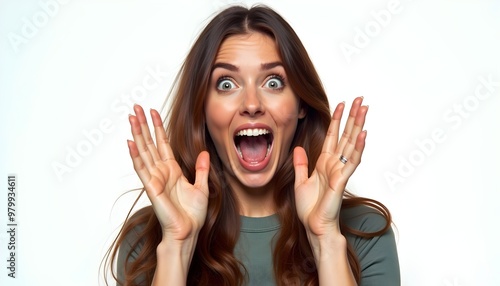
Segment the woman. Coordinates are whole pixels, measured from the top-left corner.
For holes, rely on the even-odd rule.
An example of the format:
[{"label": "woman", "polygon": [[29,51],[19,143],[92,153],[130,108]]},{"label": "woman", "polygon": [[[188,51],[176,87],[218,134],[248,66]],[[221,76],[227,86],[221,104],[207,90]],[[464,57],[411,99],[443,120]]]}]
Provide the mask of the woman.
[{"label": "woman", "polygon": [[111,266],[117,259],[118,285],[399,285],[399,267],[390,214],[382,204],[370,199],[355,197],[344,190],[348,180],[360,162],[365,143],[366,133],[363,128],[368,107],[362,105],[362,98],[355,98],[343,134],[339,137],[340,120],[346,104],[339,103],[330,117],[328,100],[319,78],[303,46],[291,27],[278,14],[266,7],[258,6],[253,8],[231,7],[218,14],[202,32],[189,53],[178,76],[166,132],[158,112],[150,110],[157,142],[152,140],[144,111],[139,105],[134,106],[135,115],[129,117],[133,138],[128,144],[134,167],[152,204],[140,210],[127,219],[106,260]]}]

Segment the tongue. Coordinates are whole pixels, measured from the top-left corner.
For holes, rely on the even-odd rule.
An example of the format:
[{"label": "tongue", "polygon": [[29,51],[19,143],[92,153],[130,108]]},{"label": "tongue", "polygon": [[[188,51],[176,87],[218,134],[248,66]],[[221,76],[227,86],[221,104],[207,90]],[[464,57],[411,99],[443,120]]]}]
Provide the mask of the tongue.
[{"label": "tongue", "polygon": [[251,163],[255,163],[263,161],[266,155],[267,151],[267,141],[265,136],[242,136],[239,145],[242,154],[245,161]]}]

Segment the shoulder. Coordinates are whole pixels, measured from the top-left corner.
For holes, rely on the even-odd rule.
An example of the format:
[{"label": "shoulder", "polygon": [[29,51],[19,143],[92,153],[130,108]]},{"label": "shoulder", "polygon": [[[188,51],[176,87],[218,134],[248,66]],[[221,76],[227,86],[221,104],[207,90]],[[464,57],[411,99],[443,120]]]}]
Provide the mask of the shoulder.
[{"label": "shoulder", "polygon": [[139,244],[140,244],[143,231],[144,231],[145,225],[145,224],[134,225],[133,227],[128,229],[128,231],[123,233],[123,241],[121,246],[122,248],[124,247],[129,249],[133,247],[134,245]]},{"label": "shoulder", "polygon": [[152,212],[154,216],[154,213],[151,206],[147,206],[139,210],[129,217],[126,221],[123,227],[121,235],[123,241],[122,246],[136,248],[141,241],[144,236],[144,232],[147,227],[148,222],[150,218]]},{"label": "shoulder", "polygon": [[[136,224],[134,225],[130,223],[129,219],[125,224],[120,235],[120,241],[119,248],[118,261],[119,265],[123,265],[131,262],[135,260],[139,254],[143,244],[141,238],[146,224]],[[133,216],[130,218],[133,219]]]},{"label": "shoulder", "polygon": [[370,233],[379,231],[385,228],[390,223],[389,218],[385,216],[379,211],[371,207],[364,205],[359,205],[357,206],[342,208],[340,212],[340,219],[343,224],[352,229],[358,231]]},{"label": "shoulder", "polygon": [[[148,223],[149,210],[147,206],[133,214],[125,223],[119,238],[119,244],[117,262],[117,276],[119,281],[126,281],[126,273],[127,265],[131,265],[139,259],[143,250],[147,250],[145,239],[149,228]],[[133,280],[139,285],[145,281],[143,276]]]},{"label": "shoulder", "polygon": [[349,207],[341,210],[340,217],[342,222],[347,229],[344,234],[346,238],[356,255],[360,264],[361,276],[361,285],[400,285],[400,273],[396,242],[394,233],[390,225],[391,224],[390,217],[385,215],[376,209],[365,205],[360,205]]}]

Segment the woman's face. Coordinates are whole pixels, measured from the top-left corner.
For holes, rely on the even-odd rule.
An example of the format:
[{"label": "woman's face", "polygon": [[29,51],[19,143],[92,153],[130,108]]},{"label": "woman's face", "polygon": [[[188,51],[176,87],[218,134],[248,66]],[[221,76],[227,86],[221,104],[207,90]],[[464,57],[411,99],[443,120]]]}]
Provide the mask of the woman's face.
[{"label": "woman's face", "polygon": [[244,186],[251,188],[258,188],[266,185],[270,182],[279,166],[285,161],[299,119],[304,117],[305,113],[299,106],[299,100],[288,85],[284,68],[275,43],[271,38],[261,33],[254,32],[249,34],[231,36],[223,42],[218,53],[212,70],[205,108],[207,126],[223,164],[230,183],[236,180]]}]

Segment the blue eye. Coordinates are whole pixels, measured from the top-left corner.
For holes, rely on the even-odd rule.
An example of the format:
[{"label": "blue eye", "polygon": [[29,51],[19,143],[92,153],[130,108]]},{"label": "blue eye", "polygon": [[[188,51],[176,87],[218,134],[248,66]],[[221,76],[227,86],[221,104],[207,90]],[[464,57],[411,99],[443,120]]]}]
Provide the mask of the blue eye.
[{"label": "blue eye", "polygon": [[285,85],[284,80],[281,76],[276,75],[272,75],[270,79],[265,82],[264,86],[271,89],[278,90],[282,89]]},{"label": "blue eye", "polygon": [[230,79],[226,78],[222,78],[217,81],[217,89],[223,91],[228,91],[236,87],[235,85]]}]

